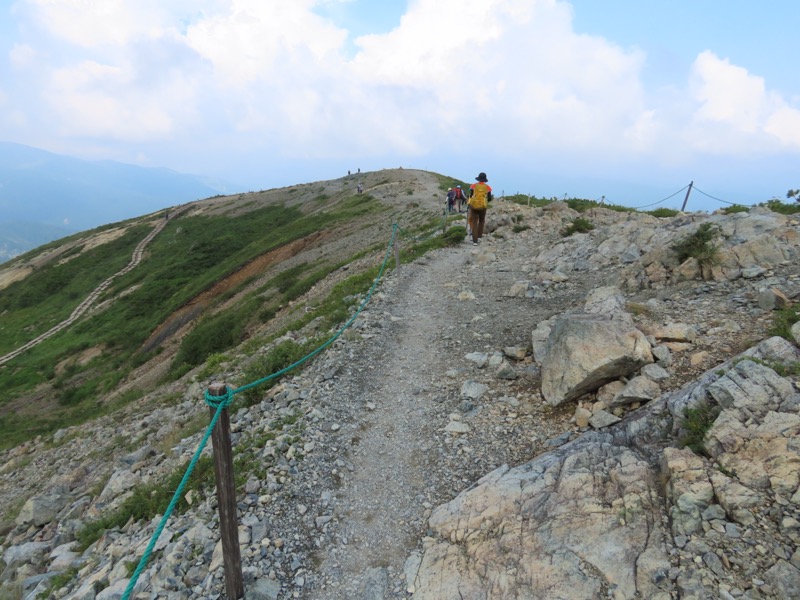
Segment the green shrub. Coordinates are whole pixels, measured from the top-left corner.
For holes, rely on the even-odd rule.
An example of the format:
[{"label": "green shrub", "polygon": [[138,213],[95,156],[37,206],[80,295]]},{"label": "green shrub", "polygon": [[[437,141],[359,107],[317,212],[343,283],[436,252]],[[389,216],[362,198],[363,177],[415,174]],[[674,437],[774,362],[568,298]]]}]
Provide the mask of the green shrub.
[{"label": "green shrub", "polygon": [[324,268],[312,273],[308,276],[296,282],[284,290],[284,300],[288,302],[301,296],[309,290],[317,283],[325,278],[330,272],[330,268]]},{"label": "green shrub", "polygon": [[714,242],[719,233],[719,228],[709,223],[702,223],[696,231],[682,238],[671,245],[671,249],[676,253],[678,260],[682,263],[690,258],[695,258],[701,266],[709,266],[715,264],[718,258],[718,249]]},{"label": "green shrub", "polygon": [[295,285],[299,278],[311,265],[308,263],[301,263],[299,264],[284,270],[271,278],[268,285],[277,288],[281,293],[285,292],[294,285]]},{"label": "green shrub", "polygon": [[[274,374],[288,367],[301,359],[320,346],[323,342],[313,339],[301,344],[288,340],[284,341],[275,346],[265,354],[252,361],[242,373],[240,386],[246,385]],[[272,388],[280,379],[275,378],[267,382],[248,389],[243,392],[245,398],[249,404],[253,404],[261,400],[263,390]]]},{"label": "green shrub", "polygon": [[530,229],[530,226],[526,224],[520,223],[518,223],[513,226],[512,231],[515,233],[517,233]]},{"label": "green shrub", "polygon": [[459,225],[454,225],[449,228],[442,236],[447,245],[452,245],[463,242],[466,235],[466,227]]},{"label": "green shrub", "polygon": [[523,194],[516,194],[514,195],[509,195],[504,197],[505,201],[525,206],[538,207],[546,206],[552,202],[544,198],[540,199],[534,196],[530,196]]},{"label": "green shrub", "polygon": [[718,409],[709,405],[703,405],[693,408],[686,408],[684,412],[685,419],[683,424],[686,431],[686,435],[681,441],[681,446],[690,448],[695,454],[707,455],[704,443],[705,434],[709,431],[718,415]]},{"label": "green shrub", "polygon": [[561,232],[562,237],[567,237],[575,233],[586,233],[594,229],[595,227],[593,223],[587,219],[582,217],[576,217],[566,229]]},{"label": "green shrub", "polygon": [[672,217],[680,213],[677,209],[663,208],[659,208],[651,211],[646,211],[646,214],[659,218]]},{"label": "green shrub", "polygon": [[221,369],[222,365],[230,360],[228,356],[222,353],[213,353],[207,357],[203,370],[198,375],[198,379],[204,379],[218,373]]},{"label": "green shrub", "polygon": [[[772,211],[782,214],[795,214],[800,212],[800,205],[796,203],[789,204],[781,202],[780,200],[774,199],[766,202],[766,206]],[[760,206],[764,206],[761,203]]]},{"label": "green shrub", "polygon": [[618,205],[605,203],[601,205],[599,202],[592,200],[573,198],[566,200],[567,205],[574,210],[580,213],[586,212],[587,210],[600,207],[619,212],[633,212],[635,209]]},{"label": "green shrub", "polygon": [[184,364],[194,367],[202,363],[212,354],[222,352],[232,347],[240,341],[244,326],[241,316],[238,312],[226,312],[204,318],[198,324],[184,339],[173,363],[173,368]]},{"label": "green shrub", "polygon": [[772,316],[772,322],[767,334],[771,336],[779,336],[790,341],[794,341],[791,335],[791,328],[800,318],[800,306],[795,305],[779,310],[773,311]]},{"label": "green shrub", "polygon": [[750,209],[750,207],[742,205],[732,205],[722,209],[723,214],[731,214],[744,212],[748,212]]}]

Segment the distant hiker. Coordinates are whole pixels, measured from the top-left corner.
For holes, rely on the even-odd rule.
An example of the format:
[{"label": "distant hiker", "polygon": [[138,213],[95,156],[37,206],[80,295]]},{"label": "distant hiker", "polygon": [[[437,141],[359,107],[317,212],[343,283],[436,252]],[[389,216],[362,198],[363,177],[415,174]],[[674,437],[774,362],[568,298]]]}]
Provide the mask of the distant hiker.
[{"label": "distant hiker", "polygon": [[488,204],[493,199],[492,194],[492,189],[488,184],[486,173],[482,172],[476,178],[476,183],[471,185],[470,190],[469,199],[467,203],[469,209],[468,216],[469,228],[471,232],[472,241],[473,245],[478,245],[478,239],[482,238]]},{"label": "distant hiker", "polygon": [[360,181],[357,186],[357,193],[360,194],[363,192],[363,185]]},{"label": "distant hiker", "polygon": [[454,195],[455,204],[459,213],[463,212],[462,211],[462,207],[466,201],[466,198],[462,189],[460,185],[458,185],[453,189]]},{"label": "distant hiker", "polygon": [[348,169],[347,175],[349,176],[351,175],[351,171],[349,170]]},{"label": "distant hiker", "polygon": [[455,197],[455,190],[452,188],[448,188],[446,199],[446,212],[453,212],[454,203]]},{"label": "distant hiker", "polygon": [[361,174],[360,173],[360,168],[358,168],[357,171],[357,173]]}]

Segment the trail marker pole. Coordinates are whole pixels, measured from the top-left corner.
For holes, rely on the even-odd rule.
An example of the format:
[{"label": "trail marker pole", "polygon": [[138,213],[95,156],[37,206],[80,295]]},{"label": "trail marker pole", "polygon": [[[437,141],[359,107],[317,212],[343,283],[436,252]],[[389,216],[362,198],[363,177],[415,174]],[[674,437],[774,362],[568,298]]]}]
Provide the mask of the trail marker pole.
[{"label": "trail marker pole", "polygon": [[684,212],[693,186],[693,181],[691,181],[688,187],[683,204],[680,212]]},{"label": "trail marker pole", "polygon": [[[232,600],[242,598],[244,594],[241,558],[239,543],[231,441],[229,412],[227,407],[222,409],[218,420],[212,434],[212,440],[221,536],[227,597]],[[221,383],[216,383],[209,386],[208,391],[211,396],[222,396],[226,394],[227,386]],[[211,406],[210,412],[212,419],[217,410]]]},{"label": "trail marker pole", "polygon": [[399,244],[397,238],[395,238],[394,243],[394,247],[393,249],[395,261],[396,271],[399,272],[400,267]]}]

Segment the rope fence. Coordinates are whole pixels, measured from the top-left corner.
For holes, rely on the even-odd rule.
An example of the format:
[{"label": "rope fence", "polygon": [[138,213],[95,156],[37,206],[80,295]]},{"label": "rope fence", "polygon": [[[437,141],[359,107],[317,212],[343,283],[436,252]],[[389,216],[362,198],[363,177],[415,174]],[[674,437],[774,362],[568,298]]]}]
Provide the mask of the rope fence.
[{"label": "rope fence", "polygon": [[639,210],[643,208],[648,208],[652,206],[655,206],[664,202],[668,200],[689,188],[689,183],[687,185],[666,197],[656,202],[649,204],[637,207],[630,207],[635,210]]},{"label": "rope fence", "polygon": [[204,395],[205,402],[215,412],[166,510],[154,532],[122,596],[122,600],[129,600],[139,578],[148,563],[154,548],[176,506],[203,451],[217,424],[224,409],[231,405],[236,394],[266,383],[283,375],[308,361],[336,341],[355,320],[370,301],[375,290],[382,277],[396,241],[398,226],[395,222],[392,230],[392,234],[380,269],[364,299],[351,317],[335,334],[320,346],[297,361],[282,369],[257,380],[234,389],[225,387],[222,395],[212,395],[207,389]]},{"label": "rope fence", "polygon": [[[732,202],[707,193],[700,189],[692,183],[684,186],[680,189],[658,201],[643,205],[627,207],[636,210],[646,209],[661,204],[683,192],[688,190],[687,195],[684,201],[682,210],[685,208],[691,192],[695,191],[710,199],[725,205],[734,206],[753,207],[771,201],[780,201],[780,198],[775,197],[759,202],[755,202],[751,204],[747,204],[739,202]],[[602,205],[610,203],[609,198],[604,195],[592,201]],[[524,194],[528,196],[530,202],[531,197],[536,198],[536,195]],[[565,193],[561,199],[566,201],[568,194]]]}]

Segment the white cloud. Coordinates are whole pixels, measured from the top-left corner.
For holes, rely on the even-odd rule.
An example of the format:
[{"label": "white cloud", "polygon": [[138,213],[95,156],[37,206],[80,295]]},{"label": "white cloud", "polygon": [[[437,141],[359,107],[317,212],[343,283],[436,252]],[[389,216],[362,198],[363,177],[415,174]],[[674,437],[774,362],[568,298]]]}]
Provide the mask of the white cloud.
[{"label": "white cloud", "polygon": [[14,44],[9,54],[9,64],[15,69],[19,70],[31,68],[33,66],[37,56],[36,50],[28,44]]},{"label": "white cloud", "polygon": [[[313,12],[326,0],[20,0],[18,13],[28,17],[31,33],[13,46],[8,58],[25,90],[6,89],[8,110],[20,128],[43,122],[66,137],[91,138],[99,147],[104,139],[182,145],[220,146],[220,152],[256,152],[282,157],[403,156],[492,153],[508,157],[563,154],[578,162],[582,157],[620,161],[635,155],[687,160],[697,153],[727,153],[800,147],[800,111],[768,89],[764,80],[708,51],[698,55],[686,82],[678,82],[669,90],[644,90],[641,80],[647,56],[601,37],[576,34],[569,3],[559,0],[412,0],[397,27],[389,33],[363,36],[355,40],[356,53],[351,56],[347,31]],[[131,157],[148,156],[149,151],[131,147]]]},{"label": "white cloud", "polygon": [[750,75],[746,69],[730,64],[728,60],[719,59],[713,52],[705,51],[698,56],[694,63],[691,83],[693,96],[701,104],[694,116],[699,120],[718,122],[724,122],[741,131],[756,132],[765,103],[765,86],[762,78]]},{"label": "white cloud", "polygon": [[123,0],[104,0],[100,3],[89,0],[27,0],[26,4],[30,6],[34,18],[54,36],[76,46],[88,48],[104,45],[124,45],[147,29],[146,11],[137,10],[137,5]]},{"label": "white cloud", "polygon": [[757,147],[769,152],[785,145],[800,147],[800,110],[791,108],[778,94],[768,91],[763,78],[751,74],[744,68],[733,64],[710,51],[703,51],[693,63],[689,91],[697,105],[693,116],[694,126],[692,131],[697,147],[724,154],[751,151]]},{"label": "white cloud", "polygon": [[764,127],[764,131],[778,138],[782,144],[796,149],[800,149],[800,110],[790,108],[786,106],[783,106],[774,111],[768,118]]},{"label": "white cloud", "polygon": [[298,70],[309,75],[336,64],[338,56],[347,34],[310,11],[314,3],[307,0],[295,0],[291,2],[255,0],[234,0],[228,9],[222,13],[202,20],[189,27],[186,38],[189,46],[213,64],[216,76],[225,83],[243,86],[259,81],[270,81],[276,88],[283,82],[277,77],[285,75],[287,70]]},{"label": "white cloud", "polygon": [[166,138],[173,130],[173,115],[178,113],[178,107],[185,106],[186,92],[192,86],[184,87],[180,79],[161,87],[159,96],[150,96],[145,89],[134,87],[131,70],[89,61],[54,71],[48,95],[51,110],[60,117],[60,130],[63,135],[109,137],[116,140],[140,141]]}]

